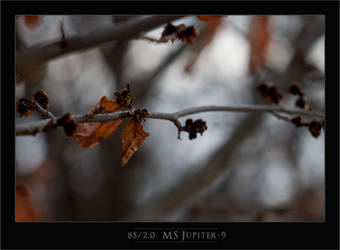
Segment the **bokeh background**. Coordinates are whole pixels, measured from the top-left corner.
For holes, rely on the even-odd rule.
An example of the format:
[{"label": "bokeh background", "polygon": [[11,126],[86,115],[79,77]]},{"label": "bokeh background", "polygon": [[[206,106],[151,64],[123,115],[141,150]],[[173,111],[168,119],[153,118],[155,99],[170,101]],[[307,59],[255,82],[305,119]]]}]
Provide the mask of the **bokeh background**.
[{"label": "bokeh background", "polygon": [[[177,140],[177,128],[168,121],[150,119],[143,123],[144,128],[150,135],[124,168],[120,167],[122,125],[98,146],[86,149],[79,148],[74,141],[68,139],[61,128],[45,133],[40,133],[35,136],[17,136],[15,141],[16,151],[16,183],[21,186],[16,195],[16,220],[59,221],[103,221],[319,221],[324,221],[324,130],[318,138],[312,137],[308,130],[278,119],[268,114],[211,112],[193,115],[180,120],[203,118],[207,123],[209,129],[195,140],[189,140],[187,134],[182,133],[182,140]],[[109,42],[95,48],[70,54],[51,61],[42,69],[39,75],[30,79],[16,79],[16,100],[42,89],[48,93],[50,100],[50,111],[57,115],[70,114],[85,114],[103,95],[113,99],[113,93],[123,88],[129,83],[136,99],[135,108],[146,108],[151,112],[174,112],[186,108],[204,105],[223,105],[264,104],[255,88],[258,81],[272,82],[285,92],[293,81],[299,82],[306,94],[308,103],[313,111],[324,112],[324,16],[223,16],[217,24],[200,20],[195,16],[188,16],[172,23],[193,25],[201,31],[194,44],[184,43],[180,41],[157,44],[141,39]],[[63,22],[66,37],[88,33],[109,26],[114,26],[140,16],[16,16],[16,41],[17,53],[34,45],[60,39],[60,22]],[[34,113],[27,118],[16,116],[16,124],[42,119],[40,113]],[[286,95],[281,106],[294,108],[293,96]],[[150,37],[160,38],[164,26],[147,33]]]}]

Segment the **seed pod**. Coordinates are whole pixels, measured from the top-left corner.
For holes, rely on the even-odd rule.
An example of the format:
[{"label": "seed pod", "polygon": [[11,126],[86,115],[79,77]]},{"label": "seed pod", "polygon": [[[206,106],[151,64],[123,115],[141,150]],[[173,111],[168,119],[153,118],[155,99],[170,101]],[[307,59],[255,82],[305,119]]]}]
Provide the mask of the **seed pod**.
[{"label": "seed pod", "polygon": [[19,100],[16,105],[16,110],[19,114],[19,116],[27,116],[33,112],[34,108],[34,102],[31,97],[26,97],[19,99]]},{"label": "seed pod", "polygon": [[47,94],[44,90],[39,90],[41,91],[37,91],[33,96],[34,99],[42,108],[47,109],[48,109],[49,105],[49,98]]}]

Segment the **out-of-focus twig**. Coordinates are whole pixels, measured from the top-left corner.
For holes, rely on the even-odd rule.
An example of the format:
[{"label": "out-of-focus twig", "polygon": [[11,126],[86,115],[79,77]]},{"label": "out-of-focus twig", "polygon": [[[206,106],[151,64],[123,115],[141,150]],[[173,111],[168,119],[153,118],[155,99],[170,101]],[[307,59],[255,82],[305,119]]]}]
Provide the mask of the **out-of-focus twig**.
[{"label": "out-of-focus twig", "polygon": [[124,40],[139,37],[142,33],[153,29],[165,23],[181,18],[183,16],[152,16],[152,17],[133,19],[113,27],[108,28],[104,28],[88,34],[75,36],[40,46],[36,46],[16,55],[16,69],[20,72],[28,65],[34,63],[38,65],[42,64],[50,60],[72,52],[97,46],[103,43],[114,40]]}]

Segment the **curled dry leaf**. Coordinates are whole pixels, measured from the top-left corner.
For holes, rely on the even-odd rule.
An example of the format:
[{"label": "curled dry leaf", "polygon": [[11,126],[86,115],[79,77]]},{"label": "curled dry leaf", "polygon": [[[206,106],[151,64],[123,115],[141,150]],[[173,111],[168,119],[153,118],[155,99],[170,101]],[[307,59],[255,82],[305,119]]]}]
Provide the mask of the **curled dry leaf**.
[{"label": "curled dry leaf", "polygon": [[122,144],[122,157],[121,166],[123,166],[124,167],[133,154],[136,152],[143,142],[149,135],[149,133],[145,132],[140,122],[135,119],[131,119],[125,126],[123,131],[122,132],[121,136]]},{"label": "curled dry leaf", "polygon": [[[123,120],[118,120],[116,121],[112,121],[104,123],[78,123],[75,128],[73,134],[69,137],[75,140],[78,146],[82,148],[86,148],[96,146],[99,144],[100,140],[107,138],[120,124]],[[103,96],[98,103],[89,110],[88,115],[95,114],[101,114],[117,112],[121,111],[120,106],[114,101],[112,101],[105,96]]]}]

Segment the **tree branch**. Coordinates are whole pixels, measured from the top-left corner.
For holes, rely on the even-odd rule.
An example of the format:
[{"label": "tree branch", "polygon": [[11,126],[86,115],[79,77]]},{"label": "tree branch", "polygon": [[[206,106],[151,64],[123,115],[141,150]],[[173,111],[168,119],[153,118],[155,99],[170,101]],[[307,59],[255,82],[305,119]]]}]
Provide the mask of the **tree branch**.
[{"label": "tree branch", "polygon": [[[320,118],[324,118],[324,114],[320,113],[314,113],[302,110],[294,109],[287,109],[277,106],[255,105],[244,105],[240,106],[203,106],[185,109],[184,110],[172,113],[150,113],[148,116],[149,119],[158,119],[167,120],[173,122],[180,132],[183,128],[178,120],[181,117],[204,112],[214,112],[218,111],[227,112],[257,112],[282,113],[293,115],[297,115],[312,116]],[[123,111],[123,112],[89,115],[90,114],[76,115],[71,116],[75,121],[79,123],[98,122],[106,122],[123,119],[131,117],[130,111]],[[54,119],[48,119],[17,125],[16,126],[16,135],[34,135],[38,132],[42,131],[47,124],[56,123],[58,117]]]},{"label": "tree branch", "polygon": [[40,65],[50,60],[69,53],[83,49],[87,49],[112,40],[125,40],[140,36],[144,32],[154,29],[163,24],[184,17],[182,16],[151,16],[153,17],[141,18],[137,18],[109,28],[104,28],[88,34],[75,36],[50,43],[45,45],[35,46],[26,50],[22,53],[17,53],[16,58],[16,69],[20,72],[33,63]]}]

